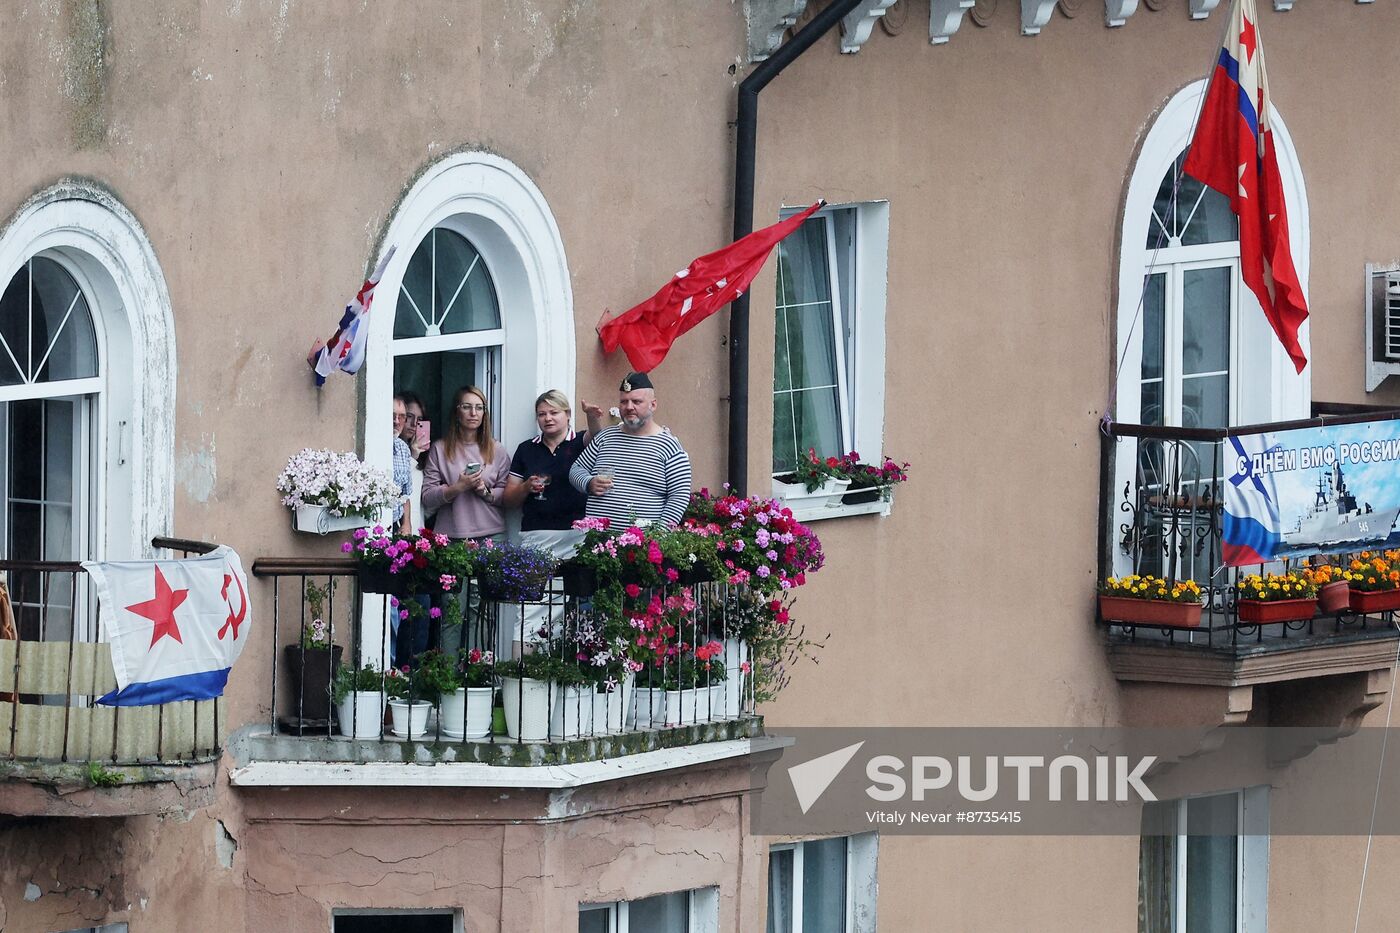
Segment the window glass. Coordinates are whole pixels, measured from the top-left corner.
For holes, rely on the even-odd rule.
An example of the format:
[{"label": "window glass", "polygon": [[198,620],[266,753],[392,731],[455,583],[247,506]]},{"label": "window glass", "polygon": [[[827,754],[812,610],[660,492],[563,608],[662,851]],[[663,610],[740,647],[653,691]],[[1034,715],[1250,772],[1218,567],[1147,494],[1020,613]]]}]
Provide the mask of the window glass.
[{"label": "window glass", "polygon": [[57,261],[43,257],[34,257],[13,277],[0,297],[0,386],[92,377],[97,375],[96,337],[90,309],[75,280]]},{"label": "window glass", "polygon": [[455,916],[450,913],[382,912],[384,913],[336,915],[333,920],[333,933],[455,933]]},{"label": "window glass", "polygon": [[449,229],[435,228],[422,241],[411,258],[400,290],[395,319],[394,338],[407,338],[495,329],[501,326],[500,311],[494,284],[481,256],[463,236]]},{"label": "window glass", "polygon": [[836,313],[832,287],[831,245],[833,236],[853,237],[851,219],[834,232],[828,230],[831,218],[818,214],[778,245],[778,303],[775,315],[775,355],[773,472],[790,471],[797,456],[812,448],[824,456],[844,453],[843,398],[847,345],[845,321]]},{"label": "window glass", "polygon": [[847,838],[838,838],[804,842],[803,895],[803,918],[802,933],[845,933],[847,878]]},{"label": "window glass", "polygon": [[636,900],[629,902],[629,930],[638,933],[687,933],[689,905],[688,892],[680,891]]},{"label": "window glass", "polygon": [[1183,152],[1163,177],[1155,197],[1146,240],[1147,249],[1171,246],[1228,242],[1238,238],[1238,220],[1225,196],[1203,185],[1193,177],[1180,173],[1185,157]]},{"label": "window glass", "polygon": [[612,933],[610,924],[612,907],[599,907],[597,908],[581,908],[579,916],[579,933]]},{"label": "window glass", "polygon": [[1235,933],[1238,872],[1238,794],[1187,799],[1186,880],[1186,926],[1188,933]]},{"label": "window glass", "polygon": [[792,912],[793,908],[793,883],[794,849],[778,849],[770,853],[767,933],[794,933]]}]

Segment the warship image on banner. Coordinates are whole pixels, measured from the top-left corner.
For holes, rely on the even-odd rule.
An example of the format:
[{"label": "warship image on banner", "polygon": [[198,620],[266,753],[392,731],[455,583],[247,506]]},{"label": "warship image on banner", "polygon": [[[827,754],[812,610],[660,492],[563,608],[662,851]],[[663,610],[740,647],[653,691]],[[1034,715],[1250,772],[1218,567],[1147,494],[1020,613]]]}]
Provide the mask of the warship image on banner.
[{"label": "warship image on banner", "polygon": [[1355,494],[1348,489],[1340,464],[1335,464],[1330,472],[1318,475],[1314,504],[1298,519],[1293,529],[1283,531],[1283,542],[1290,548],[1323,547],[1370,542],[1383,542],[1388,538],[1400,512],[1400,508],[1373,509],[1369,502],[1359,503]]}]

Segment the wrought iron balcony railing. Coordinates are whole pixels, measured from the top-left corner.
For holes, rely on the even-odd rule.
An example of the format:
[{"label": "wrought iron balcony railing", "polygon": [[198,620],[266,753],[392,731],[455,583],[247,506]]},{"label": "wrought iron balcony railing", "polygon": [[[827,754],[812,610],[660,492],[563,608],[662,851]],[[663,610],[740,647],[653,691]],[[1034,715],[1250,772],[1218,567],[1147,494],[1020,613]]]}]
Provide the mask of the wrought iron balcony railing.
[{"label": "wrought iron balcony railing", "polygon": [[[466,581],[459,593],[396,597],[365,591],[352,558],[306,559],[256,560],[253,575],[271,584],[273,658],[268,659],[270,688],[265,729],[246,756],[252,760],[392,761],[406,760],[467,761],[506,765],[554,764],[609,758],[631,753],[758,735],[749,647],[737,638],[734,614],[751,596],[747,587],[711,582],[653,591],[666,608],[665,631],[630,627],[632,639],[659,639],[652,659],[627,665],[617,649],[604,661],[579,646],[605,647],[605,623],[589,598],[569,595],[557,576],[538,601],[499,602],[485,596],[475,581]],[[449,692],[421,683],[425,664],[455,667],[459,678]],[[531,656],[523,673],[517,666],[522,653]],[[472,664],[470,687],[463,668]]]},{"label": "wrought iron balcony railing", "polygon": [[[1222,552],[1225,485],[1234,474],[1234,440],[1293,429],[1400,419],[1400,411],[1358,410],[1357,406],[1316,406],[1317,416],[1308,420],[1227,428],[1190,428],[1112,423],[1103,430],[1101,465],[1101,505],[1099,535],[1099,580],[1132,574],[1157,576],[1171,583],[1193,579],[1201,588],[1203,609],[1199,626],[1181,627],[1099,617],[1114,639],[1218,648],[1287,643],[1339,637],[1394,634],[1393,613],[1364,615],[1347,608],[1279,622],[1257,622],[1241,617],[1236,585],[1245,574],[1298,570],[1325,557],[1242,567],[1226,566]],[[1330,555],[1334,562],[1346,555]]]}]

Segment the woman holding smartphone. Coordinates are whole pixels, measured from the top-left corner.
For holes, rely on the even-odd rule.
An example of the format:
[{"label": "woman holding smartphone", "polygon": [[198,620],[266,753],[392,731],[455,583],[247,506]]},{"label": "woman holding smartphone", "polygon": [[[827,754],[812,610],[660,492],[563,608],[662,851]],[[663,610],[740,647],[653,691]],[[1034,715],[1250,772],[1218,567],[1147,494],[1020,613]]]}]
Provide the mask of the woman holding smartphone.
[{"label": "woman holding smartphone", "polygon": [[422,499],[425,510],[437,510],[434,531],[450,538],[481,541],[503,535],[505,528],[503,505],[510,465],[509,454],[493,438],[491,420],[483,390],[468,385],[455,393],[444,437],[431,445],[424,473]]},{"label": "woman holding smartphone", "polygon": [[[434,532],[456,540],[468,539],[480,543],[490,539],[503,543],[505,527],[503,505],[510,464],[509,454],[494,439],[485,393],[475,386],[465,386],[454,394],[444,437],[431,445],[425,469],[422,501],[425,511],[436,510]],[[442,625],[436,644],[453,658],[463,646],[463,627]],[[475,618],[478,601],[473,588],[470,605],[463,605],[462,617],[465,622]]]}]

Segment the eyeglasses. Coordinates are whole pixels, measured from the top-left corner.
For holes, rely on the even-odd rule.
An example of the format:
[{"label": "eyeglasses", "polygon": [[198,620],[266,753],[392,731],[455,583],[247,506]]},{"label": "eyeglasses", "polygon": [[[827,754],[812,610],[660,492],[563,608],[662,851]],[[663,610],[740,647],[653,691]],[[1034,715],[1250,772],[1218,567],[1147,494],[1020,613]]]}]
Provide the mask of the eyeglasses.
[{"label": "eyeglasses", "polygon": [[469,412],[480,412],[484,413],[486,410],[485,406],[481,404],[467,403],[457,405],[458,410]]},{"label": "eyeglasses", "polygon": [[405,414],[400,412],[395,412],[392,417],[395,422],[402,420],[405,420],[409,417]]}]

